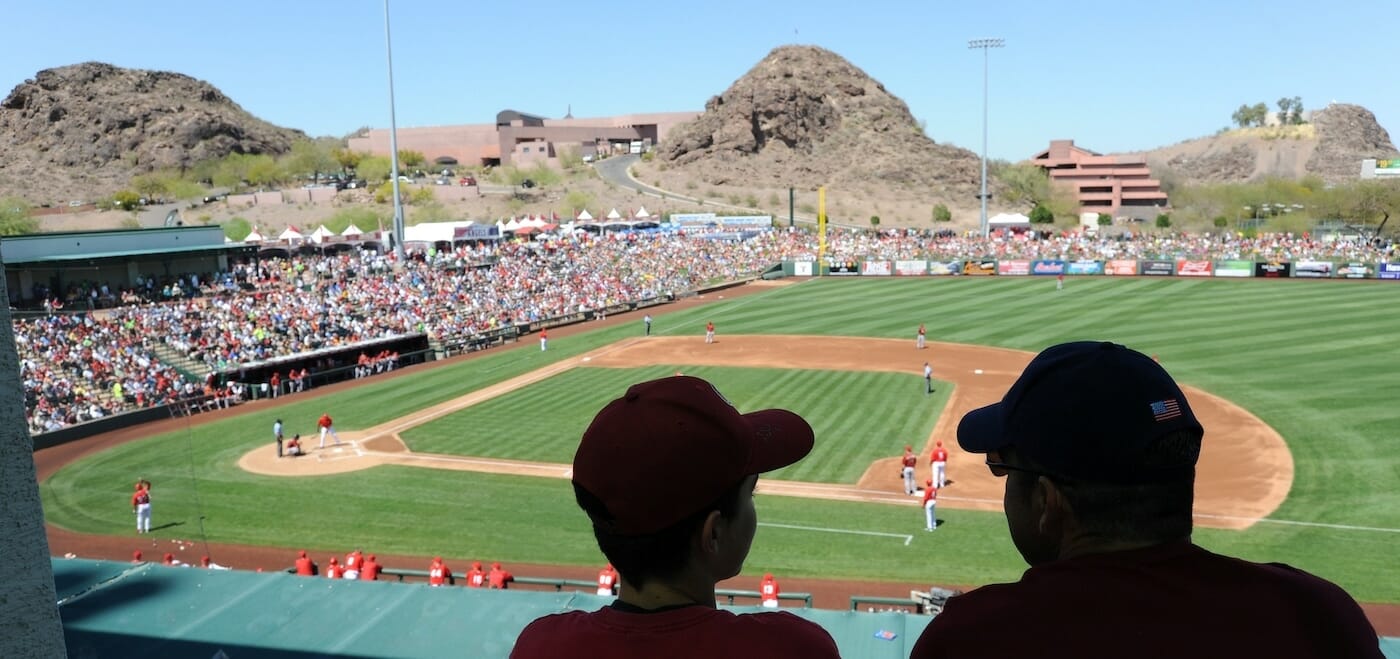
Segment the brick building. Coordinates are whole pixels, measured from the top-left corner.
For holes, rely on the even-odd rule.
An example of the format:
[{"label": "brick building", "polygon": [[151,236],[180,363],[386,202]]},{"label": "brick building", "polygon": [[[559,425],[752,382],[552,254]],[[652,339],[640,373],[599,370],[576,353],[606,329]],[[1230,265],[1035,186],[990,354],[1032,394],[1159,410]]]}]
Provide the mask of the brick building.
[{"label": "brick building", "polygon": [[1073,188],[1082,213],[1105,213],[1116,217],[1131,217],[1149,221],[1169,207],[1168,195],[1162,191],[1160,181],[1153,178],[1144,156],[1136,155],[1103,155],[1074,145],[1073,140],[1052,140],[1048,149],[1033,156],[1031,162],[1046,169],[1052,184],[1066,184]]}]

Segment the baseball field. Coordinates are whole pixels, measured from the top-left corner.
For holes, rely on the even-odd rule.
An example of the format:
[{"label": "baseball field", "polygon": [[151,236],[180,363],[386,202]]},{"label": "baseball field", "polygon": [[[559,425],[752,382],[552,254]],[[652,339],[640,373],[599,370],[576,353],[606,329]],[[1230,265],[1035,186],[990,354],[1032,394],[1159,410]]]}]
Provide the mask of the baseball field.
[{"label": "baseball field", "polygon": [[[711,294],[703,303],[656,311],[652,338],[643,338],[641,318],[552,336],[546,353],[533,342],[395,378],[370,379],[327,395],[290,397],[113,447],[59,468],[40,483],[48,524],[77,533],[134,537],[128,495],[137,476],[153,481],[155,536],[337,553],[356,547],[390,554],[593,567],[603,562],[565,477],[574,446],[592,414],[631,383],[681,372],[708,378],[742,411],[780,405],[805,415],[817,431],[817,446],[806,460],[759,481],[760,530],[744,573],[925,584],[969,585],[1016,578],[1024,568],[999,514],[999,486],[972,457],[954,452],[940,500],[938,532],[922,533],[922,511],[901,493],[895,461],[906,443],[925,449],[941,438],[950,447],[957,414],[998,397],[1034,352],[1062,340],[1111,339],[1152,354],[1185,386],[1208,431],[1199,486],[1197,543],[1251,560],[1287,562],[1337,582],[1361,601],[1400,603],[1400,441],[1400,354],[1392,332],[1400,323],[1400,288],[1387,282],[1079,278],[1058,292],[1050,278],[820,279]],[[295,459],[275,459],[270,430],[277,417],[316,446],[315,419],[329,412],[347,443]],[[934,365],[936,392],[923,393],[922,362]],[[914,328],[927,323],[931,348],[914,350]],[[705,322],[718,326],[718,343],[703,345]]]}]

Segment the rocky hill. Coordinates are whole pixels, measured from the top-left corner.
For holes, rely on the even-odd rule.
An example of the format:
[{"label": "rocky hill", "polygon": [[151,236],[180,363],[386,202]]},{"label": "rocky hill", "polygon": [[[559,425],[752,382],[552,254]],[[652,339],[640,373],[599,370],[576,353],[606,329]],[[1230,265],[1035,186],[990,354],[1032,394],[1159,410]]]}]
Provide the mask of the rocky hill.
[{"label": "rocky hill", "polygon": [[103,195],[125,187],[133,175],[166,168],[178,168],[231,153],[278,154],[287,151],[295,140],[307,137],[302,132],[275,126],[250,115],[212,85],[179,73],[126,69],[95,61],[40,71],[35,78],[19,84],[0,104],[0,195],[16,194],[35,204],[65,202],[77,194]]},{"label": "rocky hill", "polygon": [[1311,123],[1300,126],[1271,126],[1233,130],[1141,153],[1145,156],[1157,175],[1181,183],[1235,183],[1274,177],[1292,180],[1314,174],[1329,182],[1356,180],[1360,170],[1360,161],[1365,158],[1394,158],[1398,153],[1387,131],[1379,125],[1373,113],[1361,106],[1346,104],[1333,104],[1314,113]]},{"label": "rocky hill", "polygon": [[700,117],[673,130],[659,152],[658,162],[713,185],[742,185],[752,187],[889,185],[901,189],[933,188],[945,195],[973,195],[980,179],[979,156],[965,149],[937,143],[926,135],[903,101],[888,92],[883,85],[834,52],[812,46],[782,46],[774,50],[720,95],[709,99]]}]

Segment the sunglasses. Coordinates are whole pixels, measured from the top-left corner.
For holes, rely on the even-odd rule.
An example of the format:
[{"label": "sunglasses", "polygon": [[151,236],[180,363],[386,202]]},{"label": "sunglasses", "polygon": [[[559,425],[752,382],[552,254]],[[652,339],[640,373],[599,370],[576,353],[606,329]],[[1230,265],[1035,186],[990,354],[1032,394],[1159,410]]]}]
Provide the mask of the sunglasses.
[{"label": "sunglasses", "polygon": [[995,477],[1006,477],[1010,472],[1015,471],[1041,476],[1057,481],[1063,481],[1068,479],[1046,471],[1024,467],[1003,462],[998,454],[994,453],[990,453],[984,463]]}]

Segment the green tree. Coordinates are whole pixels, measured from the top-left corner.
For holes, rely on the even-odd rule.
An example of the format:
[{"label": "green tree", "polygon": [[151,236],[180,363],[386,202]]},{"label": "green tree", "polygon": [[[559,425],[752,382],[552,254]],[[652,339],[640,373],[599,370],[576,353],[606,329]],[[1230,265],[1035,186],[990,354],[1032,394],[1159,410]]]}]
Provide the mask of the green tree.
[{"label": "green tree", "polygon": [[1112,224],[1112,216],[1106,213],[1097,213],[1097,224],[1100,226],[1108,226]]},{"label": "green tree", "polygon": [[1213,225],[1217,228],[1225,228],[1228,224],[1228,218],[1221,216],[1216,216],[1212,221]]},{"label": "green tree", "polygon": [[1263,126],[1266,120],[1268,112],[1266,104],[1262,102],[1260,102],[1251,107],[1251,117],[1254,126]]},{"label": "green tree", "polygon": [[294,177],[298,178],[309,175],[318,183],[322,175],[335,171],[340,166],[333,152],[333,146],[323,141],[308,140],[299,140],[293,143],[290,150],[283,158],[283,167]]},{"label": "green tree", "polygon": [[1045,204],[1037,203],[1032,209],[1029,214],[1029,221],[1034,224],[1050,224],[1054,222],[1054,213]]},{"label": "green tree", "polygon": [[948,207],[942,203],[934,205],[932,212],[932,217],[935,222],[948,222],[952,221],[952,214]]},{"label": "green tree", "polygon": [[1282,97],[1277,102],[1278,112],[1277,116],[1280,124],[1286,125],[1291,123],[1290,119],[1292,115],[1290,112],[1293,100],[1291,97]]},{"label": "green tree", "polygon": [[571,218],[595,203],[593,195],[585,191],[579,190],[572,190],[566,194],[563,201],[565,206],[571,210]]},{"label": "green tree", "polygon": [[231,240],[238,242],[242,241],[251,233],[253,226],[244,218],[236,216],[222,223],[221,226],[226,236]]},{"label": "green tree", "polygon": [[1164,213],[1157,215],[1155,223],[1156,227],[1162,229],[1169,228],[1172,224],[1170,215]]},{"label": "green tree", "polygon": [[10,236],[37,233],[39,229],[39,221],[30,215],[32,207],[28,202],[17,196],[0,197],[0,235]]},{"label": "green tree", "polygon": [[1232,121],[1240,128],[1245,128],[1249,126],[1251,122],[1250,116],[1250,106],[1243,104],[1232,114]]},{"label": "green tree", "polygon": [[336,148],[332,150],[332,156],[343,172],[348,172],[357,171],[362,160],[369,156],[366,153],[353,151],[343,148]]},{"label": "green tree", "polygon": [[136,209],[139,204],[140,194],[135,191],[128,189],[124,189],[114,194],[112,198],[112,204],[114,208],[125,211],[130,211]]},{"label": "green tree", "polygon": [[132,178],[131,185],[140,196],[152,198],[166,195],[166,188],[165,181],[161,179],[157,174],[148,174],[138,175]]},{"label": "green tree", "polygon": [[398,157],[400,166],[409,170],[420,167],[426,162],[426,158],[422,152],[412,150],[400,149],[398,153]]},{"label": "green tree", "polygon": [[871,226],[872,230],[878,230],[881,221],[878,215],[872,215],[869,219]]},{"label": "green tree", "polygon": [[270,156],[261,154],[252,156],[245,174],[246,179],[252,186],[271,186],[286,180],[287,176],[286,171]]},{"label": "green tree", "polygon": [[1287,123],[1295,125],[1300,125],[1304,123],[1303,116],[1303,106],[1300,96],[1294,96],[1290,104],[1290,115],[1288,118]]},{"label": "green tree", "polygon": [[1032,208],[1051,199],[1051,187],[1048,176],[1044,169],[1031,163],[1020,163],[999,168],[998,178],[1005,187],[1004,200],[1014,206]]}]

